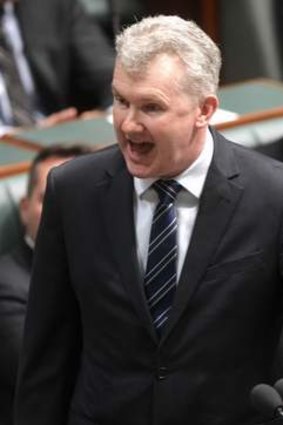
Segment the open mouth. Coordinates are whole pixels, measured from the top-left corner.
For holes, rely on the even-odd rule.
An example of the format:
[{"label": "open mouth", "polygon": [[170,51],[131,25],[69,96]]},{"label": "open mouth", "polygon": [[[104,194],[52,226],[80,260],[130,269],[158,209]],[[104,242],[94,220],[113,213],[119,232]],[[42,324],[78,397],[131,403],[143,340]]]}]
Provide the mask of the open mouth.
[{"label": "open mouth", "polygon": [[153,143],[147,142],[137,142],[129,141],[129,145],[130,147],[131,153],[140,155],[144,155],[148,153],[153,149],[154,145]]}]

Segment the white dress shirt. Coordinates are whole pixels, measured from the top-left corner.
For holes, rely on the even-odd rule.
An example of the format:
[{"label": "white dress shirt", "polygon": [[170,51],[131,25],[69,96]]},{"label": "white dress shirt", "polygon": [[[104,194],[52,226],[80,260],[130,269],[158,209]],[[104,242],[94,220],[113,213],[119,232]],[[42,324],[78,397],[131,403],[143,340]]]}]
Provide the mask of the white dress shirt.
[{"label": "white dress shirt", "polygon": [[[178,248],[177,273],[177,279],[179,279],[183,265],[186,253],[188,249],[198,210],[200,197],[212,158],[214,149],[213,140],[210,132],[207,130],[206,140],[202,152],[192,165],[181,174],[173,179],[182,185],[183,189],[178,193],[175,205],[177,217],[177,244]],[[144,273],[146,269],[147,255],[152,220],[155,208],[158,202],[158,196],[153,188],[151,187],[156,179],[141,179],[134,176],[135,198],[135,224],[137,247],[137,252],[142,272]]]}]

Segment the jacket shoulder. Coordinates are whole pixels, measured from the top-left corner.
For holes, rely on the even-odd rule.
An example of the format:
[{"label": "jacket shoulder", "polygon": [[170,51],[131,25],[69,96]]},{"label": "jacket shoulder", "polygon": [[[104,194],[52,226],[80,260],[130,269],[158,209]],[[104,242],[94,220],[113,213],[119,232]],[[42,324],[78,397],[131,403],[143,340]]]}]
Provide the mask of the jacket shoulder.
[{"label": "jacket shoulder", "polygon": [[52,175],[57,182],[65,183],[69,185],[82,183],[81,184],[86,185],[90,181],[93,183],[102,181],[115,174],[125,168],[125,162],[118,146],[119,145],[112,145],[97,151],[80,156],[69,161],[53,169],[49,175]]}]

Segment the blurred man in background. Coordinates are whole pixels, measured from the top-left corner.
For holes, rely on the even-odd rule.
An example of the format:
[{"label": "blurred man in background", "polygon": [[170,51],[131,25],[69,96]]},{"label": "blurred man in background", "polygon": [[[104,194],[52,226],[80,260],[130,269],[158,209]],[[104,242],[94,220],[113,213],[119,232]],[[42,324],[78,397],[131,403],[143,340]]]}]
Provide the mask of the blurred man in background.
[{"label": "blurred man in background", "polygon": [[254,149],[259,152],[278,160],[282,162],[283,160],[283,137],[281,137],[269,143],[261,145],[257,145]]},{"label": "blurred man in background", "polygon": [[112,104],[110,85],[113,67],[113,50],[107,38],[99,26],[87,14],[81,0],[0,0],[1,9],[0,26],[0,123],[3,132],[8,131],[4,127],[26,127],[34,125],[48,126],[77,117],[82,111],[97,110],[103,110]]},{"label": "blurred man in background", "polygon": [[12,409],[19,353],[22,337],[27,301],[28,297],[34,245],[41,216],[42,204],[45,191],[47,175],[50,169],[63,163],[75,157],[89,152],[88,148],[81,146],[63,147],[59,145],[42,150],[35,158],[32,164],[28,180],[27,194],[21,199],[19,210],[24,232],[23,240],[13,251],[0,258],[0,383],[0,425],[12,425]]}]

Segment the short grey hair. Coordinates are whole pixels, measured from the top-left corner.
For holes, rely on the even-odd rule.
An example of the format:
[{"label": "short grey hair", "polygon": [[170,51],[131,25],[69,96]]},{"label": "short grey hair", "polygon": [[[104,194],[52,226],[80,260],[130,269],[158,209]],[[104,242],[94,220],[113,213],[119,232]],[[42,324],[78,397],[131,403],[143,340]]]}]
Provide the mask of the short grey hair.
[{"label": "short grey hair", "polygon": [[210,94],[216,94],[219,82],[219,76],[221,65],[221,56],[219,48],[207,34],[194,22],[190,20],[185,20],[177,16],[170,16],[160,15],[153,17],[145,17],[140,21],[124,29],[116,38],[116,45],[117,59],[128,73],[141,73],[156,56],[163,53],[177,56],[185,64],[186,74],[183,88],[191,95],[198,99],[202,99]]}]

